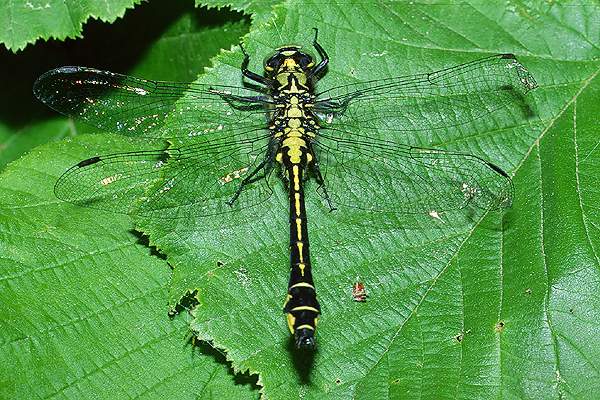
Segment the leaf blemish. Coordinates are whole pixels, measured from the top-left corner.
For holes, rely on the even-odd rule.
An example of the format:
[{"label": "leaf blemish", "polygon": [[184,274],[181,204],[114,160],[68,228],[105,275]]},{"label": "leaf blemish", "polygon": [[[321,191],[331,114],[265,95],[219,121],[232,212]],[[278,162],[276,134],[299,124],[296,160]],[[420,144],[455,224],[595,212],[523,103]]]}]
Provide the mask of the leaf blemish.
[{"label": "leaf blemish", "polygon": [[503,331],[505,324],[503,321],[499,321],[495,326],[495,331],[499,333],[503,332]]},{"label": "leaf blemish", "polygon": [[466,335],[470,333],[471,332],[470,328],[469,330],[462,332],[454,336],[454,339],[459,343],[461,343]]},{"label": "leaf blemish", "polygon": [[251,282],[251,278],[248,276],[248,272],[244,267],[240,267],[237,271],[234,271],[234,275],[235,274],[238,281],[242,286],[247,287],[249,286]]}]

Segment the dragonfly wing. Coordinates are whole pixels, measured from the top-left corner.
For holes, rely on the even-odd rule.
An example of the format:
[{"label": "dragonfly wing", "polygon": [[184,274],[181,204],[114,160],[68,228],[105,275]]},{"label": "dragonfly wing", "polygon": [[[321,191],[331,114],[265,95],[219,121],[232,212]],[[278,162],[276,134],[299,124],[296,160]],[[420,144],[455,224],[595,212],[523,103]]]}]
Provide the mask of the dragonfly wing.
[{"label": "dragonfly wing", "polygon": [[[501,119],[499,111],[503,109],[505,118],[520,119],[532,113],[522,97],[537,86],[531,74],[510,54],[501,54],[430,73],[363,82],[337,87],[318,94],[315,110],[320,117],[322,126],[340,127],[368,131],[383,139],[393,140],[400,137],[398,133],[410,131],[423,131],[427,133],[432,131],[471,123],[481,118],[494,114],[494,119]],[[402,135],[403,144],[412,139],[407,135]]]},{"label": "dragonfly wing", "polygon": [[[143,215],[156,218],[188,218],[192,216],[206,216],[234,211],[261,203],[270,196],[271,190],[268,181],[270,174],[269,163],[261,164],[269,150],[269,135],[260,127],[231,136],[226,136],[216,139],[196,138],[194,144],[165,150],[125,152],[93,157],[82,161],[65,172],[56,183],[55,192],[58,198],[81,206],[128,214]],[[227,204],[238,190],[243,179],[254,173],[256,180],[246,185],[233,205]]]},{"label": "dragonfly wing", "polygon": [[59,68],[46,72],[35,82],[33,91],[36,97],[53,109],[70,117],[81,120],[104,130],[130,136],[147,137],[185,137],[208,133],[212,130],[221,127],[261,119],[263,106],[268,100],[266,96],[249,89],[217,85],[206,85],[195,83],[182,83],[147,80],[90,68],[76,66]]},{"label": "dragonfly wing", "polygon": [[[402,145],[348,132],[323,130],[315,140],[313,146],[318,155],[325,189],[334,207],[344,206],[379,212],[415,214],[456,210],[470,206],[481,209],[494,209],[510,206],[513,195],[513,186],[507,174],[498,167],[473,155]],[[325,193],[321,187],[320,193],[325,197]]]}]

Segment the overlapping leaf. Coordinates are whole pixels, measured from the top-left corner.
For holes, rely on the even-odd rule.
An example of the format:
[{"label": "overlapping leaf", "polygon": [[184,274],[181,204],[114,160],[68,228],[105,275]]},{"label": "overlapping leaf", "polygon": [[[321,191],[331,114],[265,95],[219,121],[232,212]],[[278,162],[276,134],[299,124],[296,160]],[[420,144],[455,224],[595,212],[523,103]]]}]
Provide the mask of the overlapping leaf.
[{"label": "overlapping leaf", "polygon": [[[131,143],[97,136],[88,138],[84,147],[73,142],[42,147],[10,166],[0,177],[0,247],[2,255],[0,262],[2,343],[0,347],[0,398],[128,398],[136,396],[146,398],[256,398],[255,377],[233,376],[222,355],[206,346],[193,347],[185,315],[169,320],[166,300],[170,271],[169,266],[150,252],[141,236],[133,234],[131,222],[124,217],[72,207],[58,201],[52,191],[57,177],[71,164],[95,151],[131,151]],[[206,28],[194,10],[178,7],[159,16],[173,24],[146,48],[146,55],[138,60],[133,71],[158,78],[180,80],[192,79],[220,48],[236,41],[246,27],[242,21]],[[27,77],[31,81],[24,94],[17,96],[10,108],[3,109],[2,118],[15,116],[11,109],[30,116],[26,127],[16,134],[13,127],[18,124],[11,120],[3,126],[3,161],[10,161],[35,142],[80,134],[80,126],[57,116],[44,121],[37,111],[18,108],[28,103],[19,99],[29,97],[34,77]],[[36,49],[17,60],[22,72],[37,69],[25,64],[37,54],[46,54],[46,63],[68,63],[50,49]],[[136,23],[135,17],[127,22],[131,30]],[[27,86],[27,82],[17,82],[14,87]],[[97,54],[103,54],[103,47],[96,47]],[[93,48],[94,39],[86,41]]]},{"label": "overlapping leaf", "polygon": [[[310,46],[313,26],[320,27],[320,41],[331,55],[331,66],[320,87],[325,88],[352,81],[427,71],[471,60],[491,53],[514,52],[531,71],[542,86],[529,97],[535,116],[513,126],[494,126],[468,133],[450,130],[436,135],[424,131],[422,140],[434,146],[471,152],[496,162],[515,176],[516,200],[512,211],[460,219],[449,215],[413,219],[349,212],[329,213],[309,187],[308,215],[315,280],[323,313],[318,332],[319,349],[313,358],[293,353],[281,311],[288,274],[286,193],[278,186],[269,208],[259,213],[251,211],[218,219],[212,218],[156,224],[143,221],[144,231],[167,253],[175,268],[170,300],[175,303],[184,292],[196,290],[200,304],[195,311],[194,329],[205,339],[226,350],[237,368],[258,372],[268,398],[478,398],[501,397],[550,398],[565,396],[588,398],[600,392],[593,380],[600,364],[596,340],[598,261],[595,254],[593,206],[596,192],[577,182],[577,163],[554,161],[552,151],[538,152],[538,147],[554,146],[563,119],[570,120],[568,110],[580,97],[586,106],[585,116],[592,110],[598,69],[598,31],[580,29],[580,19],[597,20],[598,10],[593,7],[503,7],[478,3],[459,6],[382,2],[375,5],[359,2],[330,4],[313,2],[276,8],[280,17],[270,25],[274,28],[255,32],[246,39],[254,70],[259,70],[261,58],[277,44],[292,42]],[[222,56],[223,63],[203,78],[202,82],[236,82],[241,56]],[[366,305],[353,302],[349,290],[358,275],[371,293]],[[596,131],[588,116],[577,136],[593,148]],[[591,177],[597,159],[589,148],[582,177]],[[568,141],[556,152],[574,152],[578,141]],[[572,232],[570,245],[559,243],[560,231]],[[582,195],[579,209],[565,200]],[[580,245],[589,257],[578,257]],[[579,330],[569,329],[578,320]],[[576,48],[566,50],[566,41]]]}]

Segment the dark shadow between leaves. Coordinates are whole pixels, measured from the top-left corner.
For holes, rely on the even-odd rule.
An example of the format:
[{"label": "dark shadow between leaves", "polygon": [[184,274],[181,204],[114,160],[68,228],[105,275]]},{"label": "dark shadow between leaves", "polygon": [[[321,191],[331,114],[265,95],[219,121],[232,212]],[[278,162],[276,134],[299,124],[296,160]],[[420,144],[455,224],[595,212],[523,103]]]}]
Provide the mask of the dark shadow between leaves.
[{"label": "dark shadow between leaves", "polygon": [[142,245],[146,247],[150,250],[150,255],[158,258],[162,260],[167,260],[167,256],[160,251],[156,246],[150,245],[149,238],[145,234],[134,229],[128,231],[137,238],[136,244]]},{"label": "dark shadow between leaves", "polygon": [[199,290],[195,289],[193,290],[188,290],[179,300],[175,307],[170,310],[168,314],[170,318],[172,318],[179,314],[184,310],[189,312],[199,305],[199,300],[197,296]]},{"label": "dark shadow between leaves", "polygon": [[196,339],[195,336],[191,335],[188,342],[192,347],[193,354],[197,353],[203,355],[212,357],[215,362],[226,366],[230,375],[233,375],[234,384],[239,385],[250,385],[251,389],[258,391],[260,388],[257,383],[257,376],[253,375],[248,372],[240,373],[234,373],[231,363],[227,361],[224,353],[213,347],[210,343]]}]

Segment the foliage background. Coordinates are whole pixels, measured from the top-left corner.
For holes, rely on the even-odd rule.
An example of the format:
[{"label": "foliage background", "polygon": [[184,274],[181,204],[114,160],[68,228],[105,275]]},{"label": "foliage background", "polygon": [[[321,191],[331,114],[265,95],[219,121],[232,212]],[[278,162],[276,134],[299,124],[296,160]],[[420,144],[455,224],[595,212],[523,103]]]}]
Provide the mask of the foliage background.
[{"label": "foliage background", "polygon": [[[594,2],[393,2],[239,1],[226,8],[195,8],[194,2],[108,0],[104,2],[0,1],[0,39],[8,49],[0,53],[3,93],[0,111],[0,272],[0,397],[5,398],[284,398],[596,398],[600,396],[598,200],[595,178],[600,170],[598,144],[600,7]],[[266,215],[235,215],[226,227],[219,220],[179,221],[171,226],[62,205],[52,194],[53,182],[70,165],[93,154],[132,149],[132,141],[99,132],[52,113],[31,97],[31,85],[42,72],[60,65],[86,65],[155,79],[239,83],[240,52],[234,45],[243,37],[257,71],[263,55],[285,42],[310,43],[312,26],[320,27],[321,40],[333,60],[324,85],[431,70],[499,52],[514,52],[541,84],[531,97],[537,116],[514,126],[487,127],[463,136],[451,131],[431,140],[432,145],[469,151],[495,161],[513,175],[517,199],[508,213],[491,213],[449,224],[450,215],[441,220],[399,218],[390,220],[356,213],[330,214],[314,199],[308,202],[316,278],[324,313],[319,330],[319,352],[309,360],[292,352],[280,309],[287,278],[287,216],[285,194],[279,189]],[[366,304],[352,303],[348,290],[358,274],[372,294]],[[195,290],[199,305],[170,319],[168,314],[189,291]],[[206,342],[191,341],[192,331]],[[210,1],[202,5],[225,6],[222,2]]]}]

